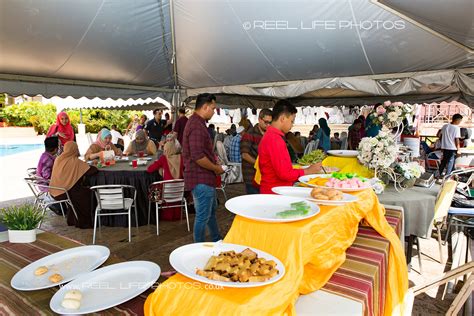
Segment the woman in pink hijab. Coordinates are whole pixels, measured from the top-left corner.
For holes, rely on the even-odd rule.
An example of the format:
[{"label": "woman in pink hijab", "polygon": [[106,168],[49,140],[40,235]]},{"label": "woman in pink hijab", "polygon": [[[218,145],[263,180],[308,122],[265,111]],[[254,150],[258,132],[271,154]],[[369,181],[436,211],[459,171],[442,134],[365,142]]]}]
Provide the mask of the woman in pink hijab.
[{"label": "woman in pink hijab", "polygon": [[47,137],[56,136],[58,137],[60,141],[63,147],[68,141],[74,141],[75,135],[74,131],[70,123],[70,120],[68,116],[65,112],[60,112],[57,116],[56,123],[51,126],[48,131]]}]

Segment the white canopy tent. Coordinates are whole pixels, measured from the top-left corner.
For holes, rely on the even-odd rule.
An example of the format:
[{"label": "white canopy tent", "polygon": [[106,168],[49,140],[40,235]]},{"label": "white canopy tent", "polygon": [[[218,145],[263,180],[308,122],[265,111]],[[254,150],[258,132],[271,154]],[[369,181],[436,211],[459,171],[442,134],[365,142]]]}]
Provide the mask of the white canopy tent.
[{"label": "white canopy tent", "polygon": [[474,1],[468,0],[438,1],[376,0],[265,0],[257,1],[235,0],[222,1],[166,0],[138,0],[134,1],[88,0],[67,1],[53,0],[0,0],[2,27],[0,31],[0,91],[15,95],[19,94],[100,98],[142,99],[160,97],[177,105],[182,98],[189,101],[200,92],[216,92],[220,103],[249,107],[267,107],[279,98],[291,98],[298,105],[318,105],[361,104],[389,99],[409,102],[458,100],[474,106]]}]

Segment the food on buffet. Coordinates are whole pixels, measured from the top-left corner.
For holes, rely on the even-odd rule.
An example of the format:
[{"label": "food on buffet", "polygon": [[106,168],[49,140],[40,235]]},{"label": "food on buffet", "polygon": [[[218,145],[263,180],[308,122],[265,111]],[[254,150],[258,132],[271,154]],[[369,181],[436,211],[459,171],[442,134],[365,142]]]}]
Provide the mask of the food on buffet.
[{"label": "food on buffet", "polygon": [[349,173],[333,172],[330,177],[317,177],[309,180],[308,183],[313,185],[329,187],[337,189],[360,189],[369,187],[369,184],[365,178],[359,176],[355,173]]},{"label": "food on buffet", "polygon": [[293,218],[302,217],[308,215],[309,212],[311,208],[306,202],[302,201],[298,202],[295,202],[290,204],[291,208],[290,210],[286,210],[281,212],[279,212],[275,215],[279,218]]},{"label": "food on buffet", "polygon": [[317,188],[312,189],[312,190],[310,194],[312,198],[319,200],[328,200],[335,201],[342,200],[343,196],[342,192],[335,189]]},{"label": "food on buffet", "polygon": [[315,150],[305,155],[296,162],[301,165],[310,165],[315,163],[322,162],[326,157],[325,153],[321,150],[317,149],[319,150]]},{"label": "food on buffet", "polygon": [[35,276],[39,276],[45,274],[48,270],[49,269],[45,266],[41,266],[37,268],[34,272]]},{"label": "food on buffet", "polygon": [[61,303],[61,306],[67,309],[79,309],[81,304],[82,294],[79,290],[71,290],[67,292],[66,293]]},{"label": "food on buffet", "polygon": [[56,274],[51,275],[49,278],[49,279],[52,283],[56,283],[61,281],[62,279],[63,281],[63,277],[61,275],[56,273]]},{"label": "food on buffet", "polygon": [[263,282],[270,279],[279,273],[278,269],[276,269],[276,263],[272,260],[268,260],[258,257],[257,253],[248,248],[239,253],[232,251],[221,252],[218,256],[211,256],[203,270],[197,269],[196,274],[212,280],[227,282]]}]

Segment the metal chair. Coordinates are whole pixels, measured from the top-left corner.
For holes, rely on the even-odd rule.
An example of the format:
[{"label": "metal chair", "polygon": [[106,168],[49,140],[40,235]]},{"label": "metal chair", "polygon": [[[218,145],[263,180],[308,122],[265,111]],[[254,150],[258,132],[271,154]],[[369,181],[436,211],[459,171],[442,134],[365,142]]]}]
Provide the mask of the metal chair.
[{"label": "metal chair", "polygon": [[[73,212],[76,219],[78,219],[78,217],[71,199],[66,189],[57,187],[50,186],[42,182],[42,180],[38,178],[24,178],[25,181],[34,195],[35,197],[34,205],[41,207],[43,216],[45,215],[46,209],[53,205],[60,204],[62,214],[65,218],[65,211],[64,213],[63,203],[67,203],[71,208]],[[65,199],[57,200],[50,195],[49,192],[50,189],[55,189],[64,192],[67,198]],[[42,223],[42,220],[37,227],[40,228]]]},{"label": "metal chair", "polygon": [[[182,215],[183,205],[185,211],[187,226],[188,231],[190,231],[189,218],[188,213],[187,202],[184,196],[184,179],[175,179],[173,180],[168,180],[155,182],[150,185],[149,194],[148,217],[148,224],[150,224],[151,203],[155,203],[156,213],[156,223],[157,235],[159,235],[159,208],[164,208],[181,207],[181,219]],[[169,203],[176,203],[180,201],[180,204],[166,205]]]},{"label": "metal chair", "polygon": [[31,177],[36,177],[37,172],[37,168],[35,167],[31,167],[33,168],[27,168],[27,173],[28,177],[33,178]]},{"label": "metal chair", "polygon": [[[131,243],[131,208],[134,207],[135,213],[136,226],[138,229],[138,220],[136,204],[136,191],[135,187],[128,185],[100,185],[91,187],[95,194],[98,204],[95,211],[94,221],[93,244],[95,244],[96,232],[97,224],[99,224],[99,230],[100,228],[100,217],[106,216],[128,215],[128,220],[129,235],[128,238]],[[126,193],[131,192],[134,198],[126,197]]]}]

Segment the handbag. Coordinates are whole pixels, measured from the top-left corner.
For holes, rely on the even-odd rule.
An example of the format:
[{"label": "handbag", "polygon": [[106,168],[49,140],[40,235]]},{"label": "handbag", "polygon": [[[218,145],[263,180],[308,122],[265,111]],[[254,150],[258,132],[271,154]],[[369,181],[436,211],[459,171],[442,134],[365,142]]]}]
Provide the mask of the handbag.
[{"label": "handbag", "polygon": [[114,150],[112,150],[110,146],[107,146],[104,151],[101,152],[101,161],[109,161],[114,160],[115,156],[115,154]]}]

